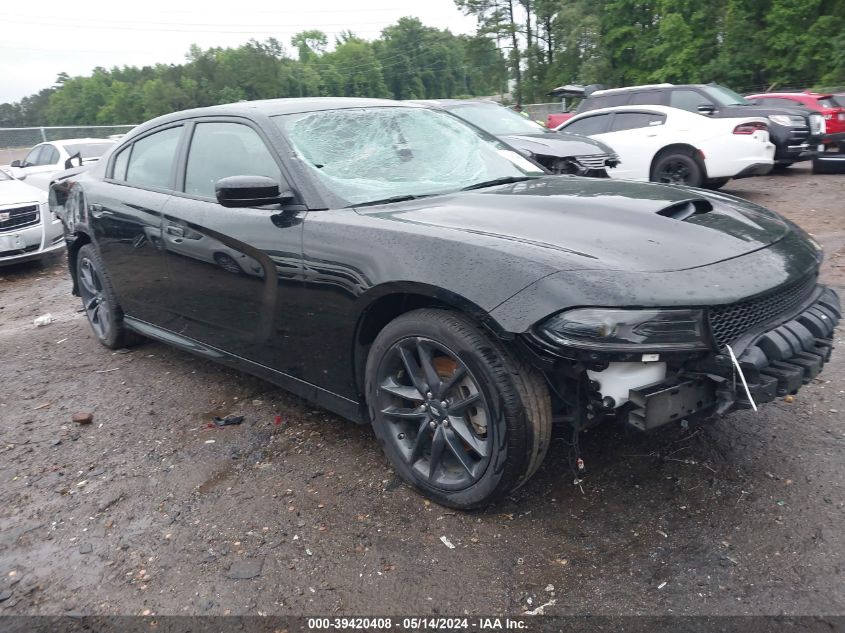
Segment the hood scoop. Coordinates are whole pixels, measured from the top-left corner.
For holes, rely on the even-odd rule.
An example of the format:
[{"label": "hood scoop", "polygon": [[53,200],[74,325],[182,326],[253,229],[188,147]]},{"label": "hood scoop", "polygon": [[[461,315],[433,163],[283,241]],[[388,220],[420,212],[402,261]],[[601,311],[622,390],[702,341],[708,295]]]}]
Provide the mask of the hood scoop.
[{"label": "hood scoop", "polygon": [[680,221],[684,221],[693,216],[707,213],[713,210],[713,206],[711,202],[705,199],[695,199],[683,200],[672,204],[658,211],[656,215],[659,215]]}]

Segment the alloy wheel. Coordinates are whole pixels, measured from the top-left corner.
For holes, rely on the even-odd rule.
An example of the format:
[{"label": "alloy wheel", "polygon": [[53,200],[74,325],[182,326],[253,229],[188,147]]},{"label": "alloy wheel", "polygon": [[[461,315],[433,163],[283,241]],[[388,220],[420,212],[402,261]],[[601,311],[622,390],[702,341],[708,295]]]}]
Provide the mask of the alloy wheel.
[{"label": "alloy wheel", "polygon": [[438,342],[424,337],[409,337],[396,342],[385,354],[379,369],[377,399],[378,414],[386,421],[386,441],[392,442],[415,477],[436,488],[453,491],[469,487],[482,477],[493,453],[492,420],[487,400],[472,372],[456,354]]},{"label": "alloy wheel", "polygon": [[108,336],[112,326],[110,308],[101,277],[94,263],[88,258],[83,258],[80,263],[79,270],[79,288],[84,308],[92,327],[99,338],[105,340]]},{"label": "alloy wheel", "polygon": [[657,181],[662,183],[677,184],[687,184],[690,180],[692,174],[688,165],[683,160],[670,160],[663,164],[657,176]]}]

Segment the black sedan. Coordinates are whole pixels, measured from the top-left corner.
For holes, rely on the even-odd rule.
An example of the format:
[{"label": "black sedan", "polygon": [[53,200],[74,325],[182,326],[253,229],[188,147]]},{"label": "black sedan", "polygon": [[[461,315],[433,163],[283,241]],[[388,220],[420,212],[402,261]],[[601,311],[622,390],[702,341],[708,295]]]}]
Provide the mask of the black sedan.
[{"label": "black sedan", "polygon": [[551,130],[511,110],[491,101],[444,99],[421,101],[417,103],[439,107],[487,132],[532,158],[553,173],[597,177],[609,177],[607,170],[619,164],[619,158],[612,148],[598,140],[584,136]]},{"label": "black sedan", "polygon": [[138,127],[92,169],[56,181],[51,204],[66,226],[71,274],[95,335],[111,349],[148,336],[258,375],[356,422],[372,424],[388,458],[405,480],[439,503],[458,508],[481,507],[525,483],[542,463],[555,421],[577,432],[603,420],[618,419],[642,430],[758,405],[794,391],[817,375],[832,350],[832,331],[841,314],[836,294],[817,282],[821,250],[803,231],[772,212],[732,197],[683,187],[547,175],[541,168],[494,138],[439,109],[382,100],[294,99],[225,105],[166,115]]}]

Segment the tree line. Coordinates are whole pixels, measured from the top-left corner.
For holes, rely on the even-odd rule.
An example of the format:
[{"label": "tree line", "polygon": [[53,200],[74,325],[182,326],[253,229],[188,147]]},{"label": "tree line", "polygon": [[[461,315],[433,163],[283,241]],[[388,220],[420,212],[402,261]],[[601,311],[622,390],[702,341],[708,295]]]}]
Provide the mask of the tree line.
[{"label": "tree line", "polygon": [[467,14],[478,17],[479,33],[493,37],[508,59],[510,75],[516,82],[515,101],[540,100],[551,87],[570,83],[586,84],[601,83],[610,87],[662,82],[681,83],[721,83],[738,90],[764,90],[770,87],[809,88],[830,88],[845,85],[845,0],[456,0],[457,5]]},{"label": "tree line", "polygon": [[497,94],[507,89],[507,63],[491,37],[459,35],[423,25],[418,19],[407,17],[384,29],[378,39],[368,42],[347,31],[339,35],[329,51],[328,37],[318,29],[301,32],[292,38],[289,49],[274,37],[262,42],[253,40],[237,48],[190,48],[184,64],[133,67],[95,68],[90,76],[70,77],[62,72],[54,85],[15,103],[0,104],[0,127],[51,125],[113,125],[140,122],[172,111],[236,101],[285,97],[338,96],[413,99],[445,98]]},{"label": "tree line", "polygon": [[418,19],[407,17],[384,29],[379,38],[369,42],[345,31],[330,48],[326,34],[312,29],[293,36],[289,49],[275,38],[231,48],[190,49],[183,64],[95,69],[90,76],[70,77],[61,73],[55,85],[14,103],[0,104],[0,127],[136,123],[170,111],[247,99],[312,96],[360,96],[405,99],[447,98],[499,94],[513,86],[511,98],[518,103],[548,100],[547,91],[565,83],[624,85],[661,82],[692,83],[716,81],[738,90],[764,90],[771,87],[826,88],[845,85],[845,0],[454,0],[462,11],[477,18],[478,28],[474,35],[460,35],[423,25]]}]

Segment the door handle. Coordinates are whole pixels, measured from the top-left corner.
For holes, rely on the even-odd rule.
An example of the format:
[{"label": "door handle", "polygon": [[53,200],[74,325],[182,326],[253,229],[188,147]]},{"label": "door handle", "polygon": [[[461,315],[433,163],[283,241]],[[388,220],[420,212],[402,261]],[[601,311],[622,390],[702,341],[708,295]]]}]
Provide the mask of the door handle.
[{"label": "door handle", "polygon": [[115,214],[102,206],[101,204],[94,203],[89,205],[89,209],[91,214],[94,218],[99,218],[103,216],[113,215]]},{"label": "door handle", "polygon": [[166,233],[171,236],[180,238],[184,237],[184,229],[181,227],[172,225],[168,225],[165,229]]}]

